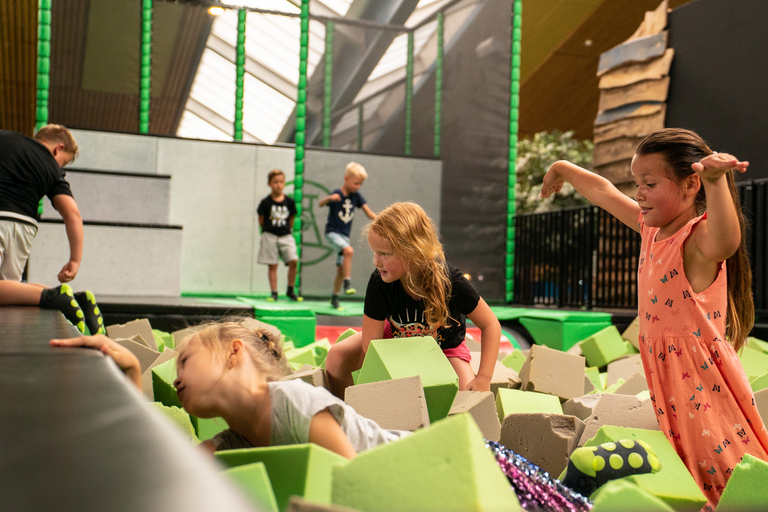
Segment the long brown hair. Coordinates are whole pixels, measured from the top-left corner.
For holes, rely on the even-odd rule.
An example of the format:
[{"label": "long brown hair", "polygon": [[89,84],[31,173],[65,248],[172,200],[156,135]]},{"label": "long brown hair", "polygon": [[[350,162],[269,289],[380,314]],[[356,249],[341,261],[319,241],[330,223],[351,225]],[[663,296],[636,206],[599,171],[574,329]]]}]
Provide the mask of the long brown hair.
[{"label": "long brown hair", "polygon": [[384,209],[365,230],[374,233],[390,244],[393,253],[402,258],[407,270],[403,283],[408,293],[424,301],[424,316],[430,326],[447,326],[450,318],[447,303],[450,296],[451,288],[443,248],[432,220],[418,204],[411,202],[397,202]]},{"label": "long brown hair", "polygon": [[[726,334],[736,351],[746,346],[746,340],[754,324],[754,302],[752,292],[752,273],[747,254],[745,238],[747,227],[734,177],[734,171],[729,171],[725,175],[739,222],[741,237],[739,247],[735,253],[726,260],[727,274],[728,308]],[[666,170],[670,178],[679,184],[694,172],[691,166],[713,152],[698,134],[689,130],[677,128],[666,128],[647,136],[638,146],[636,154],[641,155],[660,154],[668,166]],[[696,213],[701,216],[706,210],[706,200],[705,191],[702,184],[695,199]]]}]

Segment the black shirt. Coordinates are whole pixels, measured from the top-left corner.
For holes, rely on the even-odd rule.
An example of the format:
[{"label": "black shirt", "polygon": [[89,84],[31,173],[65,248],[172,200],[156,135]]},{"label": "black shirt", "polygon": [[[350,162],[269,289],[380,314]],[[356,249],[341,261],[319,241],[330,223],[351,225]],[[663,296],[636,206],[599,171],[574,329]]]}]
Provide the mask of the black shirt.
[{"label": "black shirt", "polygon": [[260,202],[257,210],[258,216],[264,216],[263,231],[271,233],[277,236],[289,235],[291,232],[290,218],[296,215],[297,211],[294,200],[286,195],[281,202],[275,202],[270,194]]},{"label": "black shirt", "polygon": [[65,172],[58,164],[46,146],[31,138],[12,131],[0,130],[0,212],[11,212],[23,215],[34,219],[38,219],[38,203],[45,194],[52,200],[54,196],[61,194],[72,196],[69,184],[65,179]]},{"label": "black shirt", "polygon": [[426,324],[422,301],[416,301],[407,294],[399,280],[392,283],[385,283],[376,269],[369,280],[365,298],[364,312],[369,318],[382,321],[388,319],[392,326],[393,337],[433,336],[442,349],[453,348],[461,344],[466,335],[466,323],[465,316],[475,310],[480,300],[480,295],[455,266],[447,264],[448,274],[452,285],[448,305],[450,327],[440,326],[436,329]]}]

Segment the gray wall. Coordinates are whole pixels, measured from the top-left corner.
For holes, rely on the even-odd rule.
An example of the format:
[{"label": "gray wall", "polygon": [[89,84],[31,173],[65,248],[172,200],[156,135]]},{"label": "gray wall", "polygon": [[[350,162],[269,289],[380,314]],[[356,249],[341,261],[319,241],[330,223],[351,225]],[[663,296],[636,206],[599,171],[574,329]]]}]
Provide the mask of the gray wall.
[{"label": "gray wall", "polygon": [[[82,153],[73,167],[86,169],[170,175],[169,223],[183,226],[180,268],[181,290],[185,292],[235,294],[268,293],[267,268],[254,262],[260,238],[255,210],[261,199],[270,193],[265,177],[272,168],[283,168],[288,181],[293,180],[293,148],[154,137],[75,130],[74,134]],[[328,210],[317,207],[317,200],[329,191],[342,185],[344,166],[353,159],[366,167],[370,177],[360,190],[373,210],[377,212],[395,201],[410,200],[420,203],[439,226],[440,219],[441,162],[433,160],[345,153],[332,151],[308,150],[305,165],[304,267],[302,273],[302,293],[308,296],[330,295],[336,261],[325,247],[323,233]],[[353,282],[362,298],[371,269],[372,254],[359,233],[368,220],[362,212],[356,212],[351,239],[356,252],[353,267]],[[286,284],[286,269],[281,265],[278,274],[279,292],[284,293]],[[142,268],[129,268],[124,273],[140,275]]]}]

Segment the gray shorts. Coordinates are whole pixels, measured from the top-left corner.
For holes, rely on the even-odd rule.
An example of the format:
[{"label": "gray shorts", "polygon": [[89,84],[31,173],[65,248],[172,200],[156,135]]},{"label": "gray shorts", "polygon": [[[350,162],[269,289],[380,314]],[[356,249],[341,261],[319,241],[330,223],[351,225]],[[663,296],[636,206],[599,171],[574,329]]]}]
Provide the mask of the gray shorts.
[{"label": "gray shorts", "polygon": [[278,264],[280,257],[286,264],[298,259],[295,240],[291,234],[278,237],[272,233],[262,232],[261,237],[257,261],[259,264],[274,265]]},{"label": "gray shorts", "polygon": [[350,239],[346,236],[336,232],[326,232],[325,235],[326,240],[336,253],[336,266],[342,265],[343,259],[343,249],[350,245]]},{"label": "gray shorts", "polygon": [[36,227],[27,223],[4,219],[0,219],[0,279],[7,280],[20,281],[27,260],[37,231]]}]

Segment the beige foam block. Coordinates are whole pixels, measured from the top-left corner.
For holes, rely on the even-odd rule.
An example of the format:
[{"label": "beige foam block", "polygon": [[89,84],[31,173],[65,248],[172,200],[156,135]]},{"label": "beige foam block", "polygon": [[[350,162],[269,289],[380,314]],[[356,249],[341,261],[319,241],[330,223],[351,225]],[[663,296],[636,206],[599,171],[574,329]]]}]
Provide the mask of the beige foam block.
[{"label": "beige foam block", "polygon": [[595,407],[599,401],[601,396],[600,394],[585,394],[585,395],[566,400],[562,405],[563,414],[575,416],[583,421],[591,416]]},{"label": "beige foam block", "polygon": [[340,505],[332,504],[325,504],[309,501],[299,496],[291,496],[289,500],[288,505],[284,512],[358,512],[358,509],[355,509]]},{"label": "beige foam block", "polygon": [[620,377],[627,381],[636,373],[643,370],[641,358],[640,354],[634,354],[616,360],[608,364],[607,369],[607,378],[606,385],[609,386],[617,382]]},{"label": "beige foam block", "polygon": [[121,338],[117,338],[113,340],[123,347],[127,349],[136,356],[139,361],[141,373],[143,374],[160,355],[160,352],[151,349],[145,345],[130,339]]},{"label": "beige foam block", "polygon": [[545,346],[535,345],[531,348],[527,359],[520,371],[521,389],[528,391],[535,391],[556,396],[566,400],[584,394],[585,359],[581,356],[575,356]]},{"label": "beige foam block", "polygon": [[641,371],[638,371],[615,390],[614,394],[632,395],[636,395],[641,392],[648,390],[645,374]]},{"label": "beige foam block", "polygon": [[622,333],[622,338],[628,341],[639,351],[639,317],[635,317],[635,318],[630,324]]},{"label": "beige foam block", "polygon": [[764,423],[768,424],[768,388],[765,388],[754,393],[755,401],[756,406],[761,417]]},{"label": "beige foam block", "polygon": [[[521,381],[517,372],[512,369],[507,367],[500,362],[496,360],[493,375],[491,381],[490,390],[496,395],[498,388],[504,388],[519,389],[521,385]],[[471,352],[471,365],[473,372],[477,375],[480,366],[481,352]]]},{"label": "beige foam block", "polygon": [[494,441],[499,441],[501,424],[496,409],[495,398],[493,392],[469,391],[459,391],[450,410],[449,415],[460,414],[458,413],[467,412],[472,416],[482,432],[484,438]]},{"label": "beige foam block", "polygon": [[481,343],[469,337],[465,337],[465,343],[468,348],[469,348],[470,352],[480,352],[481,350]]},{"label": "beige foam block", "polygon": [[115,324],[106,327],[107,334],[111,339],[121,338],[132,339],[136,334],[140,334],[146,345],[150,348],[156,351],[158,350],[149,320],[144,318],[131,321],[124,324]]},{"label": "beige foam block", "polygon": [[352,407],[360,414],[373,420],[385,429],[407,430],[412,431],[429,425],[430,423],[424,391],[420,376],[416,376],[375,382],[348,387],[345,392],[345,402]]},{"label": "beige foam block", "polygon": [[599,428],[603,426],[612,426],[630,428],[636,428],[648,430],[659,430],[658,425],[651,400],[640,400],[637,396],[602,393],[598,395],[599,399],[592,409],[592,414],[584,420],[585,426],[579,445],[582,445],[596,434]]},{"label": "beige foam block", "polygon": [[558,475],[566,468],[571,452],[577,447],[585,426],[584,422],[574,416],[558,415],[538,413],[508,414],[502,423],[500,439],[501,444],[521,455],[551,474]]},{"label": "beige foam block", "polygon": [[144,394],[150,401],[154,401],[154,392],[152,376],[152,368],[153,368],[166,362],[171,359],[175,358],[177,354],[174,350],[166,348],[152,363],[142,374],[142,389]]},{"label": "beige foam block", "polygon": [[285,376],[280,380],[286,380],[301,379],[310,384],[317,387],[325,387],[327,388],[324,370],[321,368],[313,367],[306,365],[291,375]]},{"label": "beige foam block", "polygon": [[571,355],[579,356],[583,356],[582,349],[581,351],[581,346],[577,343],[564,352]]},{"label": "beige foam block", "polygon": [[592,391],[596,391],[594,384],[586,374],[585,373],[584,380],[584,393],[586,394],[591,392]]}]

